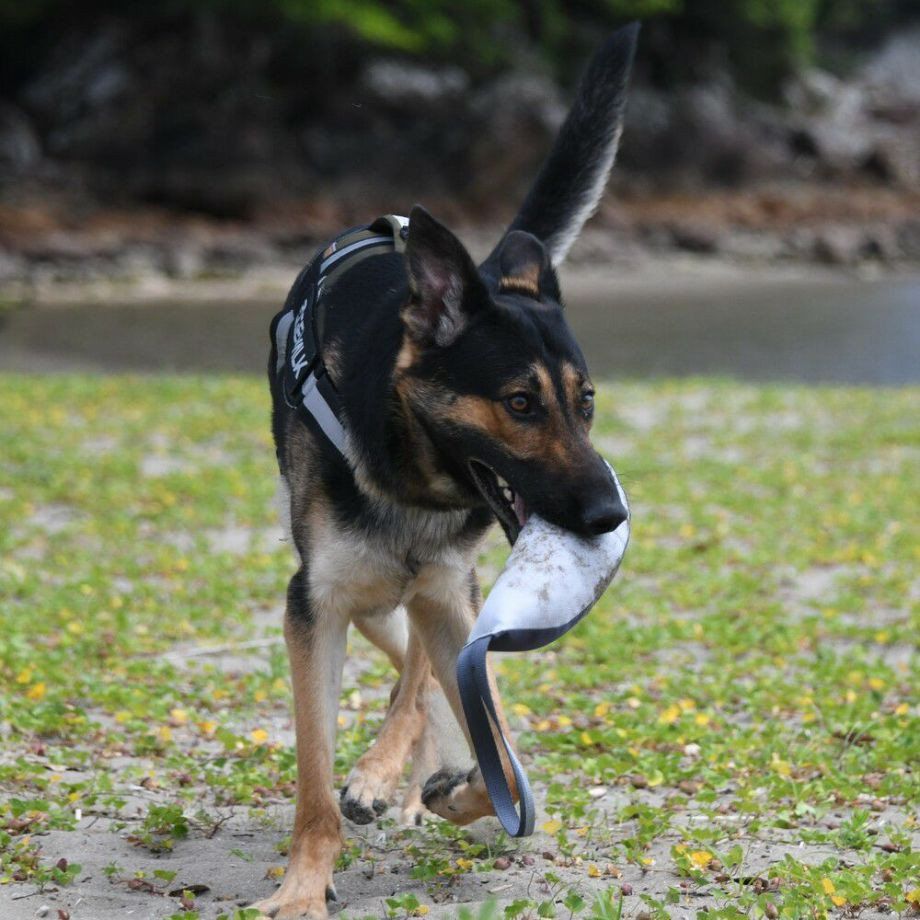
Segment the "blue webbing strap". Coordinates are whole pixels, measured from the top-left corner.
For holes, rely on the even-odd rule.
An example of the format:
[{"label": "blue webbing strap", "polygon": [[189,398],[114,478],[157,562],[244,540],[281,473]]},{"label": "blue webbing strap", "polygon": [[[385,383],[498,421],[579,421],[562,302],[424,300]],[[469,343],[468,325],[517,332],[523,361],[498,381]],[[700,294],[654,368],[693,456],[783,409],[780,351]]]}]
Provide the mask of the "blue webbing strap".
[{"label": "blue webbing strap", "polygon": [[[507,832],[514,837],[528,836],[534,831],[535,805],[532,791],[522,766],[501,731],[487,675],[486,656],[492,636],[484,636],[466,645],[461,651],[457,663],[458,686],[468,728],[481,773],[497,816]],[[510,788],[506,778],[495,739],[495,732],[500,737],[514,774],[519,796],[520,814],[515,808]]]}]

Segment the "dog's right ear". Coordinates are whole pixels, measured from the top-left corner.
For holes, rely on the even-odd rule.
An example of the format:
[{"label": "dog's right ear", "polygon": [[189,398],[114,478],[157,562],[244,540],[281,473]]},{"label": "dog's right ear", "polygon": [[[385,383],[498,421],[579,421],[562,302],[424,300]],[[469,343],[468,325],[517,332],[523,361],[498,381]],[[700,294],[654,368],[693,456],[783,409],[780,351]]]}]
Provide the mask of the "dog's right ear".
[{"label": "dog's right ear", "polygon": [[453,342],[462,331],[469,316],[485,296],[485,289],[471,258],[458,238],[420,206],[416,205],[411,212],[405,254],[411,298],[401,314],[409,334],[419,343],[444,347]]}]

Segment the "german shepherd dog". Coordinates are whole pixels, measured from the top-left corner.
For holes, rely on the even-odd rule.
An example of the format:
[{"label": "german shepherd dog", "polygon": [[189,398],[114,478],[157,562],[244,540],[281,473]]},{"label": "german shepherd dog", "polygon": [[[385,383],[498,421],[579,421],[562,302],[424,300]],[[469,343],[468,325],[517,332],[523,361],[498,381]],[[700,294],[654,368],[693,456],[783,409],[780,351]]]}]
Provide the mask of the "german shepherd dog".
[{"label": "german shepherd dog", "polygon": [[[342,275],[328,292],[322,359],[342,405],[347,457],[302,421],[285,399],[274,353],[269,365],[275,443],[298,568],[288,587],[284,630],[292,673],[298,774],[296,812],[288,869],[278,892],[255,905],[267,917],[327,917],[327,901],[336,898],[332,872],[342,845],[342,816],[366,825],[385,810],[408,762],[413,762],[402,818],[419,824],[425,809],[461,826],[493,812],[479,769],[459,769],[437,762],[437,732],[444,728],[430,715],[432,694],[443,691],[460,726],[466,726],[454,675],[457,658],[477,615],[480,596],[474,564],[479,543],[496,518],[512,543],[531,513],[584,536],[614,530],[626,516],[610,473],[589,440],[595,394],[582,354],[567,325],[555,271],[601,198],[618,144],[638,25],[614,32],[590,62],[566,121],[519,213],[490,256],[478,269],[457,237],[418,205],[411,212],[405,250],[368,256]],[[387,655],[399,673],[379,735],[351,770],[338,800],[333,789],[334,744],[347,632],[350,622]],[[516,798],[514,779],[506,762],[505,773]]]}]

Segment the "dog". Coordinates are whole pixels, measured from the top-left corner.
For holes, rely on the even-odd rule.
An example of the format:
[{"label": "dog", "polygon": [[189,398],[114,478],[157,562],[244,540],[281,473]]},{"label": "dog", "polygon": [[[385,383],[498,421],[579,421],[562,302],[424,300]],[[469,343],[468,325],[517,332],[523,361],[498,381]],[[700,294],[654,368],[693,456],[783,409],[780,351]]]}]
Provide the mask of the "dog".
[{"label": "dog", "polygon": [[[417,205],[405,226],[376,224],[328,247],[313,265],[331,266],[348,248],[368,250],[332,279],[305,268],[289,296],[286,329],[274,325],[269,369],[274,440],[298,569],[289,582],[284,628],[292,675],[298,776],[295,821],[286,876],[276,893],[253,906],[271,918],[324,918],[335,893],[333,869],[342,845],[342,815],[361,825],[386,810],[407,762],[413,762],[402,818],[419,823],[425,810],[461,826],[493,812],[479,769],[462,770],[437,762],[439,719],[431,715],[433,694],[443,692],[460,726],[465,726],[455,675],[457,656],[472,627],[481,601],[474,563],[482,537],[497,519],[512,544],[531,513],[584,536],[612,531],[627,517],[608,469],[589,441],[595,395],[585,362],[565,319],[556,270],[601,198],[617,149],[638,25],[616,31],[591,60],[560,133],[519,213],[490,256],[478,268],[454,233]],[[350,623],[386,654],[399,673],[379,735],[353,767],[338,800],[333,791],[334,744],[347,632]],[[504,763],[514,796],[514,776]]]}]

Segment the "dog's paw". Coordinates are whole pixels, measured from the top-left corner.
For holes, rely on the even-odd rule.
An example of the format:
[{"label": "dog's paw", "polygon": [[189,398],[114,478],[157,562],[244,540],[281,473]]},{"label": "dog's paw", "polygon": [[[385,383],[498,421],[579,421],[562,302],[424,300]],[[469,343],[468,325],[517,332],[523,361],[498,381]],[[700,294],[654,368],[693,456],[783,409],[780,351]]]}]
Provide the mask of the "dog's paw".
[{"label": "dog's paw", "polygon": [[293,920],[293,918],[306,918],[306,920],[327,920],[328,912],[326,901],[337,900],[334,887],[330,885],[326,892],[326,900],[304,897],[284,898],[280,890],[276,895],[253,904],[250,909],[258,910],[260,918],[265,917],[274,920]]},{"label": "dog's paw", "polygon": [[328,916],[327,902],[338,900],[337,892],[331,878],[327,881],[323,895],[308,894],[306,890],[316,891],[315,885],[298,884],[297,876],[288,876],[275,894],[251,905],[250,909],[258,910],[261,917],[266,917],[272,920],[291,920],[291,918],[306,918],[306,920],[327,920]]},{"label": "dog's paw", "polygon": [[374,797],[355,790],[355,786],[349,785],[342,789],[340,797],[340,809],[344,817],[356,824],[361,825],[369,824],[386,812],[388,805],[386,800]]},{"label": "dog's paw", "polygon": [[424,805],[431,810],[433,804],[448,797],[459,785],[468,781],[470,772],[449,768],[442,768],[428,778],[421,793],[421,800]]},{"label": "dog's paw", "polygon": [[465,825],[491,812],[491,806],[477,767],[467,771],[446,768],[438,771],[427,780],[421,794],[421,801],[430,811],[455,824]]},{"label": "dog's paw", "polygon": [[355,824],[367,825],[386,812],[395,782],[391,774],[392,770],[381,769],[381,765],[372,761],[363,763],[359,761],[349,775],[340,795],[340,809],[343,815]]}]

